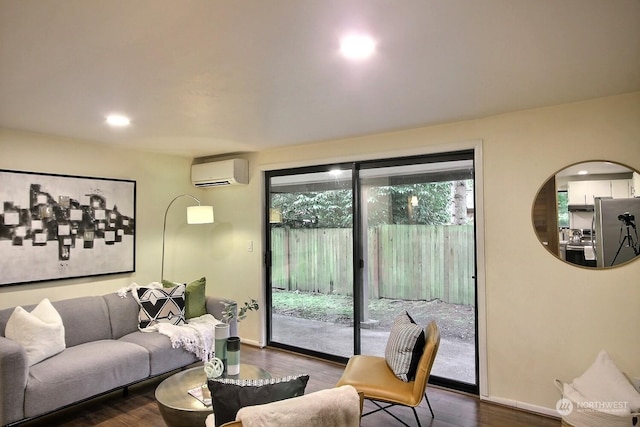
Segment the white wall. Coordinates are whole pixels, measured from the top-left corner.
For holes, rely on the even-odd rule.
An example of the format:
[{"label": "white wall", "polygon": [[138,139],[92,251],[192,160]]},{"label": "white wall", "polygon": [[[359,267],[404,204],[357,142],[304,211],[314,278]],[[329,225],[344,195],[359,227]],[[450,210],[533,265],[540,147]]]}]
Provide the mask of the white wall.
[{"label": "white wall", "polygon": [[[559,395],[552,383],[555,377],[569,382],[589,366],[600,349],[607,348],[622,370],[640,376],[640,344],[638,329],[640,322],[640,262],[606,271],[596,271],[568,265],[551,256],[539,243],[532,226],[531,209],[534,197],[542,184],[559,169],[576,162],[597,159],[614,160],[640,170],[640,92],[586,102],[506,114],[489,118],[398,132],[263,151],[250,157],[251,179],[249,187],[217,189],[210,195],[229,223],[213,244],[216,252],[225,256],[211,258],[212,268],[223,275],[229,294],[238,299],[262,294],[262,251],[256,244],[254,253],[243,253],[244,240],[261,241],[262,221],[260,214],[263,192],[260,170],[283,165],[295,166],[393,155],[399,152],[428,152],[455,147],[457,142],[481,139],[483,143],[486,293],[488,392],[492,399],[529,408],[554,408]],[[259,316],[251,316],[242,325],[242,336],[258,342],[262,339]]]},{"label": "white wall", "polygon": [[[180,251],[168,256],[166,275],[178,280],[190,280],[206,274],[208,281],[207,292],[243,301],[251,297],[261,297],[263,280],[261,211],[263,194],[261,170],[277,165],[303,165],[346,159],[394,156],[394,152],[431,152],[437,149],[455,147],[457,141],[483,140],[486,295],[488,390],[491,398],[523,406],[554,408],[559,396],[553,385],[554,377],[569,381],[587,368],[599,350],[606,347],[622,370],[640,376],[640,341],[637,327],[640,323],[640,262],[606,271],[596,271],[570,266],[552,257],[539,243],[532,226],[530,211],[535,194],[546,179],[569,163],[595,159],[619,161],[640,170],[640,92],[568,105],[511,113],[483,119],[385,134],[269,150],[244,156],[250,160],[250,184],[243,186],[196,190],[189,183],[190,159],[154,154],[114,150],[105,146],[8,131],[0,131],[0,168],[69,174],[135,179],[138,183],[138,225],[137,269],[136,274],[0,287],[0,308],[36,302],[45,296],[54,299],[110,292],[135,280],[142,284],[158,278],[160,270],[161,234],[163,210],[175,195],[189,192],[214,205],[216,224],[197,229],[181,225],[177,203],[170,213],[171,227],[180,234],[168,238],[180,243]],[[264,310],[249,315],[239,328],[243,338],[261,343]],[[254,242],[254,252],[247,251],[248,241]]]},{"label": "white wall", "polygon": [[[135,282],[141,285],[160,280],[162,227],[164,212],[170,201],[179,194],[188,193],[195,195],[204,193],[191,185],[190,172],[191,159],[122,149],[115,149],[105,145],[12,131],[4,129],[0,131],[0,169],[110,178],[132,179],[136,181],[137,202],[136,215],[136,272],[132,274],[123,274],[0,287],[0,308],[36,303],[45,297],[55,300],[84,295],[97,295],[111,292]],[[172,207],[168,214],[168,221],[166,245],[165,277],[181,281],[190,281],[205,275],[208,271],[201,255],[209,238],[206,234],[213,232],[215,225],[186,226],[186,206],[195,203],[188,198],[180,198]]]}]

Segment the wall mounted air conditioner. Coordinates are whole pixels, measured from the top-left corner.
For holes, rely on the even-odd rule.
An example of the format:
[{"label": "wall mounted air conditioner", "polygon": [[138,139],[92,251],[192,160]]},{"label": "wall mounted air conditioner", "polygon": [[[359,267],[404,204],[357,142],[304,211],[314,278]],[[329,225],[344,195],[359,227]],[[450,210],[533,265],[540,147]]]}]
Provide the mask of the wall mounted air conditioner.
[{"label": "wall mounted air conditioner", "polygon": [[191,176],[193,185],[202,188],[206,187],[221,186],[240,184],[248,184],[248,161],[244,159],[232,159],[192,165]]}]

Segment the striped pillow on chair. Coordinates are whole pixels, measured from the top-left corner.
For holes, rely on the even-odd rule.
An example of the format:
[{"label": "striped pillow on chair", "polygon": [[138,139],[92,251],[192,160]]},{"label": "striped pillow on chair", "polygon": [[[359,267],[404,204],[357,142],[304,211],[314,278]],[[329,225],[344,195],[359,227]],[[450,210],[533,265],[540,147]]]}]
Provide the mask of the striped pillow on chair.
[{"label": "striped pillow on chair", "polygon": [[417,368],[419,360],[422,355],[426,340],[424,329],[415,323],[415,322],[406,311],[395,318],[393,323],[385,351],[385,360],[390,368],[398,378],[406,382],[411,381],[415,378]]}]

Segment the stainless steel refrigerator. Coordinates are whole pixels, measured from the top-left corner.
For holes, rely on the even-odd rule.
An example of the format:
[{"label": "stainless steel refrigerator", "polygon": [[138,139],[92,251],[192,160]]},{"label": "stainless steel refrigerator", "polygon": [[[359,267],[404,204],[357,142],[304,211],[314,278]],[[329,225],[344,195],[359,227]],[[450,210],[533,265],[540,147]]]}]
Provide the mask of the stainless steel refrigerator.
[{"label": "stainless steel refrigerator", "polygon": [[608,267],[626,262],[639,255],[640,245],[638,241],[638,233],[635,221],[640,217],[640,198],[595,198],[594,215],[595,241],[595,253],[598,267]]}]

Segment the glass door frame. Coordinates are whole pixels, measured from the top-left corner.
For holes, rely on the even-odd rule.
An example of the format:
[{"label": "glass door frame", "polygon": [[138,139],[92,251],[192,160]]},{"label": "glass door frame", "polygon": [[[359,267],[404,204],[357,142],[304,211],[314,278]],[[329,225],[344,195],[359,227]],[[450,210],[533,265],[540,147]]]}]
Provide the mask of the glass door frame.
[{"label": "glass door frame", "polygon": [[[264,182],[264,198],[265,244],[264,262],[265,272],[265,291],[266,323],[266,338],[267,346],[307,355],[330,361],[341,363],[345,363],[349,360],[347,357],[326,353],[294,346],[289,344],[272,341],[273,334],[272,309],[272,289],[271,276],[272,266],[271,243],[270,220],[270,203],[269,196],[271,193],[270,179],[275,176],[281,176],[312,173],[325,172],[338,168],[344,170],[348,169],[352,171],[352,179],[355,173],[353,172],[354,163],[348,162],[346,163],[336,163],[265,171]],[[353,238],[353,243],[354,257],[354,274],[352,280],[355,278],[356,243],[358,239]],[[354,344],[360,338],[355,338],[359,333],[359,327],[358,330],[354,330]],[[355,199],[352,202],[352,216],[355,211]],[[352,225],[352,234],[356,227],[354,218]],[[356,318],[356,309],[354,303],[354,318]],[[354,191],[354,184],[352,180],[352,192]],[[284,171],[288,173],[279,173]]]},{"label": "glass door frame", "polygon": [[[474,205],[477,213],[479,199],[477,190],[482,188],[482,182],[478,182],[477,163],[480,157],[479,146],[445,152],[381,159],[376,159],[265,171],[264,182],[265,207],[264,212],[265,230],[265,252],[264,256],[265,272],[266,332],[267,346],[279,348],[345,364],[348,358],[319,352],[272,341],[271,252],[271,243],[269,223],[269,213],[270,177],[281,176],[280,172],[287,171],[286,175],[300,173],[325,172],[337,167],[344,169],[350,168],[352,177],[353,253],[353,306],[354,326],[353,346],[354,354],[361,354],[361,331],[360,322],[354,319],[361,319],[363,310],[362,306],[365,302],[363,293],[362,282],[364,271],[362,228],[362,219],[360,215],[360,194],[361,188],[359,174],[361,169],[412,164],[445,162],[462,158],[473,161]],[[484,338],[484,331],[480,330],[479,323],[484,314],[479,312],[479,302],[484,300],[483,296],[479,298],[480,288],[478,270],[482,256],[479,252],[479,236],[478,219],[482,222],[482,215],[477,215],[474,222],[475,288],[475,371],[476,383],[472,384],[433,375],[430,376],[429,383],[474,394],[483,394],[480,385],[484,377],[480,364],[480,340]]]}]

